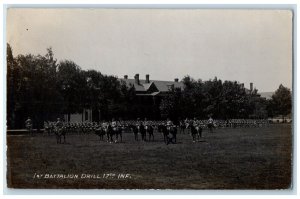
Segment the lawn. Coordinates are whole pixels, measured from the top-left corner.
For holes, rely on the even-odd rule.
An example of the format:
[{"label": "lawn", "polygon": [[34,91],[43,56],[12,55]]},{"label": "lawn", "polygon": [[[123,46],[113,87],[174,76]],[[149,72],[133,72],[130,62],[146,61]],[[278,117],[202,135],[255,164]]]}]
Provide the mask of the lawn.
[{"label": "lawn", "polygon": [[[56,144],[55,135],[37,135],[32,137],[25,135],[7,135],[8,150],[7,148],[8,165],[7,174],[9,187],[20,188],[86,188],[109,189],[286,189],[291,187],[292,136],[291,125],[285,124],[278,124],[267,127],[236,129],[218,129],[213,133],[204,132],[200,142],[193,143],[189,134],[178,134],[177,144],[164,145],[162,134],[155,132],[155,140],[151,142],[135,142],[133,134],[129,133],[124,134],[122,143],[113,144],[102,141],[94,134],[82,135],[73,134],[67,135],[67,144]],[[87,175],[95,176],[87,179]],[[122,178],[117,177],[122,174]]]}]

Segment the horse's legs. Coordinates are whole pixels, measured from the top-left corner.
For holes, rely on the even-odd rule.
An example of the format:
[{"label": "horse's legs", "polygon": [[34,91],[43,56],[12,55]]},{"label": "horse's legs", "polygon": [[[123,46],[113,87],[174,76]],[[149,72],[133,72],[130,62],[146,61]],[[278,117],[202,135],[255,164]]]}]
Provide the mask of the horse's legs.
[{"label": "horse's legs", "polygon": [[113,134],[111,132],[110,137],[110,142],[113,142]]},{"label": "horse's legs", "polygon": [[154,141],[154,133],[150,134],[152,135],[152,141]]}]

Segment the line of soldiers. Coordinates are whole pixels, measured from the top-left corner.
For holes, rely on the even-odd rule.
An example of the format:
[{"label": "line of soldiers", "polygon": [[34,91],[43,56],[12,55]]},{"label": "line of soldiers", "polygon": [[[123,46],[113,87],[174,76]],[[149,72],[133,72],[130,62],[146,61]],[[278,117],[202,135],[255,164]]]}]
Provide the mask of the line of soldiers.
[{"label": "line of soldiers", "polygon": [[62,122],[58,117],[58,120],[53,122],[49,121],[45,121],[44,123],[44,127],[45,131],[49,133],[53,129],[58,126],[62,126],[68,130],[72,132],[85,133],[101,128],[106,128],[109,126],[113,127],[111,128],[122,127],[126,131],[127,127],[134,126],[138,126],[143,125],[146,129],[148,125],[154,127],[160,125],[165,125],[170,126],[174,125],[172,121],[171,120],[165,121],[152,121],[145,119],[144,121],[139,119],[135,120],[125,121],[123,121],[112,119],[112,121],[93,122]]},{"label": "line of soldiers", "polygon": [[207,119],[209,120],[199,120],[195,119],[191,120],[187,119],[183,121],[180,121],[180,126],[182,126],[188,124],[192,124],[195,126],[201,126],[203,129],[208,128],[209,128],[210,125],[213,125],[214,128],[243,128],[258,127],[267,126],[269,125],[269,121],[266,119],[238,119],[218,120],[214,120],[211,118]]},{"label": "line of soldiers", "polygon": [[[213,120],[211,117],[207,120],[187,119],[179,121],[179,124],[175,125],[170,119],[166,120],[157,121],[153,121],[145,119],[144,121],[139,119],[135,120],[130,120],[124,121],[116,120],[112,119],[112,121],[103,121],[98,123],[96,122],[64,122],[59,119],[55,122],[45,121],[44,124],[44,128],[46,132],[49,132],[56,127],[62,127],[66,128],[69,132],[87,133],[102,127],[105,128],[110,125],[114,128],[119,127],[123,128],[125,131],[129,128],[126,128],[134,125],[137,126],[142,125],[156,127],[160,125],[164,125],[168,128],[173,127],[171,126],[178,127],[182,127],[183,130],[188,128],[190,125],[199,126],[204,129],[209,128],[209,125],[213,125],[214,128],[241,128],[260,127],[269,125],[268,120],[262,119],[241,119],[219,120]],[[26,127],[32,128],[32,123],[30,119],[26,121]]]},{"label": "line of soldiers", "polygon": [[[141,141],[146,141],[146,133],[149,134],[149,140],[154,140],[154,130],[163,134],[165,143],[176,143],[176,136],[178,127],[180,133],[187,133],[191,135],[193,142],[198,141],[202,138],[202,133],[203,129],[208,129],[212,133],[214,128],[241,128],[260,127],[269,125],[269,121],[261,119],[256,120],[252,119],[241,119],[219,120],[213,120],[211,117],[207,120],[189,119],[181,120],[175,125],[170,119],[158,121],[144,120],[136,119],[138,120],[118,120],[112,119],[111,121],[93,122],[64,122],[58,118],[56,122],[44,121],[44,132],[49,134],[54,133],[57,139],[57,143],[61,143],[62,137],[63,137],[65,143],[65,135],[71,133],[83,134],[94,133],[100,137],[102,141],[106,134],[107,140],[112,143],[114,139],[116,143],[121,138],[122,143],[122,133],[133,132],[136,141],[138,141],[138,134],[141,134]],[[32,122],[29,118],[25,123],[29,130],[32,129]]]}]

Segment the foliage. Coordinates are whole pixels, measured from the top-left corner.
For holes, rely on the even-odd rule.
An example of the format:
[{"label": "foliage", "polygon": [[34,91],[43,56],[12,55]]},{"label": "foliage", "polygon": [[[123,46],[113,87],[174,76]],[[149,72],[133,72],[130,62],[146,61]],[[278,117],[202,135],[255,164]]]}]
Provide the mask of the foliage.
[{"label": "foliage", "polygon": [[53,120],[64,114],[81,113],[85,109],[91,109],[98,112],[102,119],[120,118],[127,119],[131,119],[139,117],[146,117],[154,119],[169,118],[173,120],[188,118],[193,118],[206,119],[211,116],[216,119],[239,118],[265,118],[269,116],[286,115],[291,112],[291,91],[287,88],[280,85],[270,101],[257,95],[257,90],[251,91],[247,89],[241,84],[235,81],[222,81],[216,77],[208,81],[196,80],[186,75],[182,80],[184,85],[184,89],[171,88],[168,95],[158,100],[150,99],[142,100],[138,98],[134,87],[126,85],[125,81],[120,81],[117,77],[105,75],[98,71],[94,70],[82,70],[77,64],[70,60],[63,60],[58,63],[54,56],[52,49],[48,47],[46,55],[23,55],[13,56],[13,52],[9,44],[7,44],[7,122],[8,128],[23,128],[25,119],[29,116],[34,120],[35,127],[41,127],[44,120]]},{"label": "foliage", "polygon": [[94,110],[101,110],[103,118],[110,118],[114,115],[118,115],[121,111],[124,116],[128,110],[129,104],[133,102],[135,94],[134,88],[128,88],[120,83],[116,77],[103,75],[99,72],[94,70],[83,71],[75,62],[69,60],[65,60],[58,63],[53,56],[52,48],[47,49],[47,53],[45,56],[39,55],[19,55],[13,58],[12,50],[9,44],[7,46],[7,102],[7,124],[8,128],[24,128],[24,122],[29,115],[33,120],[34,128],[41,128],[44,120],[54,120],[64,114],[68,114],[81,112],[85,108],[90,108]]},{"label": "foliage", "polygon": [[291,113],[292,103],[291,97],[291,93],[290,89],[286,88],[281,83],[279,87],[272,96],[272,99],[270,103],[270,108],[273,112],[274,113],[272,114],[285,116]]}]

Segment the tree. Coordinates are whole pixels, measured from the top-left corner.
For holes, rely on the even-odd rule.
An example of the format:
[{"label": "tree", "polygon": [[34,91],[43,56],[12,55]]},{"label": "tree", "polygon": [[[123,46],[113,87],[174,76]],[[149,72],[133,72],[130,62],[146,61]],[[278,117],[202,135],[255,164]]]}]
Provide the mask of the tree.
[{"label": "tree", "polygon": [[63,112],[69,115],[67,116],[70,117],[70,114],[73,113],[81,112],[83,110],[85,103],[85,98],[87,90],[87,82],[85,76],[85,75],[81,69],[77,64],[72,61],[68,60],[64,60],[59,63],[58,66],[57,76],[58,88],[62,97],[63,97],[63,108],[64,106]]},{"label": "tree", "polygon": [[281,83],[279,87],[272,96],[272,104],[273,110],[276,115],[282,115],[283,118],[287,115],[291,113],[292,102],[291,97],[291,93],[290,89],[286,88]]},{"label": "tree", "polygon": [[6,50],[7,55],[6,59],[7,63],[7,124],[8,128],[14,128],[15,126],[15,101],[14,97],[15,85],[14,71],[15,73],[14,67],[15,63],[11,46],[8,43],[7,46],[7,52]]},{"label": "tree", "polygon": [[163,98],[160,104],[159,109],[160,109],[162,118],[167,118],[167,117],[173,120],[173,121],[177,121],[180,116],[182,116],[182,93],[180,89],[176,88],[171,88],[168,95]]},{"label": "tree", "polygon": [[56,75],[56,61],[53,57],[53,53],[51,48],[47,49],[47,54],[44,56],[39,55],[35,56],[30,54],[26,55],[19,55],[16,57],[12,57],[12,50],[8,44],[7,64],[8,70],[8,86],[9,94],[7,94],[9,107],[7,109],[8,117],[8,121],[9,128],[23,128],[25,119],[29,116],[33,119],[35,128],[40,128],[43,124],[44,118],[50,118],[58,113],[61,107],[59,103],[60,96],[56,86],[57,86]]}]

